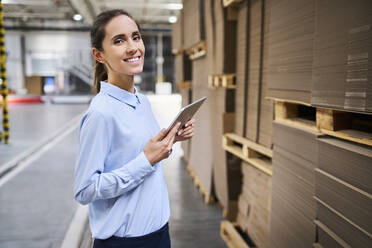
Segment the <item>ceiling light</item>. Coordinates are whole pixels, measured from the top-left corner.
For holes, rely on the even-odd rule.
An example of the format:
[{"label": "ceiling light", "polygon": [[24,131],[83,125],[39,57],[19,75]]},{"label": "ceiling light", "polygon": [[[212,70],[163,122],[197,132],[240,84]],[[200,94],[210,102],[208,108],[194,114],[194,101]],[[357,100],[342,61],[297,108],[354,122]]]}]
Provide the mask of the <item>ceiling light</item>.
[{"label": "ceiling light", "polygon": [[177,17],[175,16],[170,16],[168,20],[170,23],[176,23],[177,21]]},{"label": "ceiling light", "polygon": [[82,16],[81,14],[74,14],[73,16],[73,20],[77,21],[81,21],[83,17]]}]

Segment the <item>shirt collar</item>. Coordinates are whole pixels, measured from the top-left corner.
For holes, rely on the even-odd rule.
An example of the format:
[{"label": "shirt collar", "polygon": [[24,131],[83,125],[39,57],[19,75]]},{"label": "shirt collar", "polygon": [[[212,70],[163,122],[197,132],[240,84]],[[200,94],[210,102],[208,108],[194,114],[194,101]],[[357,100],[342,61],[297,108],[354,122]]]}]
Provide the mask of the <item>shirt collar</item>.
[{"label": "shirt collar", "polygon": [[140,104],[140,102],[137,89],[134,86],[134,93],[131,93],[105,81],[101,81],[101,87],[100,91],[106,93],[112,97],[135,108]]}]

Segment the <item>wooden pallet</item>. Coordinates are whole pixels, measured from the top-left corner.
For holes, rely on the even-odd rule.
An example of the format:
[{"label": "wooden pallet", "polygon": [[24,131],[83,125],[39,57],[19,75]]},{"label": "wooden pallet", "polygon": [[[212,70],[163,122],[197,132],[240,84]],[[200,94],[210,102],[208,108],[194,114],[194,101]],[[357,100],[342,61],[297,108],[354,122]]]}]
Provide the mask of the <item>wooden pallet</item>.
[{"label": "wooden pallet", "polygon": [[223,6],[226,7],[227,7],[239,4],[239,3],[243,1],[241,0],[223,0]]},{"label": "wooden pallet", "polygon": [[249,248],[254,246],[249,246],[248,244],[237,230],[238,225],[229,221],[222,221],[220,227],[220,233],[221,237],[226,243],[229,248]]},{"label": "wooden pallet", "polygon": [[221,75],[209,75],[208,78],[208,86],[211,88],[220,88],[218,87],[227,88],[236,88],[235,81],[235,74],[223,74]]},{"label": "wooden pallet", "polygon": [[328,109],[317,107],[313,107],[305,103],[280,100],[275,99],[275,121],[282,122],[292,125],[310,129],[318,132],[342,139],[347,140],[366,145],[372,146],[372,115],[345,111]]},{"label": "wooden pallet", "polygon": [[223,139],[222,143],[223,149],[229,152],[243,160],[247,162],[251,165],[269,175],[273,174],[271,161],[273,152],[272,150],[265,147],[249,140],[234,133],[227,133],[223,135]]},{"label": "wooden pallet", "polygon": [[201,41],[190,48],[186,50],[186,54],[189,56],[190,60],[194,60],[203,57],[205,54],[206,56],[206,43],[205,41]]},{"label": "wooden pallet", "polygon": [[177,85],[180,90],[189,90],[191,89],[191,85],[192,85],[191,81],[185,81],[183,82],[178,82]]},{"label": "wooden pallet", "polygon": [[204,201],[207,205],[211,204],[215,202],[214,197],[208,192],[205,189],[200,182],[196,174],[190,165],[189,164],[186,168],[190,175],[193,180],[195,187],[199,189],[200,194],[204,197]]}]

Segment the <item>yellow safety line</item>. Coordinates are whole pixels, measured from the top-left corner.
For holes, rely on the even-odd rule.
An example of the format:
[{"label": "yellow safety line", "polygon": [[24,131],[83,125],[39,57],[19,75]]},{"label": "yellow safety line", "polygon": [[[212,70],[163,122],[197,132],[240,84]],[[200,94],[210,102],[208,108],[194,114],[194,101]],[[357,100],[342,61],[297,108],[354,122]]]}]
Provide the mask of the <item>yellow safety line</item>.
[{"label": "yellow safety line", "polygon": [[1,88],[1,94],[3,98],[2,106],[3,108],[3,133],[0,133],[0,142],[3,137],[4,139],[4,143],[7,144],[9,143],[9,118],[7,101],[8,89],[7,91],[6,68],[6,61],[5,38],[4,17],[3,6],[0,0],[0,72],[2,81]]}]

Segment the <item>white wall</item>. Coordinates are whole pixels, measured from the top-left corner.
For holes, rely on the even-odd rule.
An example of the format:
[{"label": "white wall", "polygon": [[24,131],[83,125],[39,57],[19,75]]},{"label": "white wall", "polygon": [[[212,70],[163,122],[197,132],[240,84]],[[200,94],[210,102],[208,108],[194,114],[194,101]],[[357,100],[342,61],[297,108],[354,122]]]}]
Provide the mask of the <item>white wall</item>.
[{"label": "white wall", "polygon": [[18,32],[6,32],[5,38],[5,42],[7,57],[6,66],[7,72],[7,76],[8,88],[17,91],[19,91],[24,88],[24,79],[22,66],[21,49],[21,34]]}]

